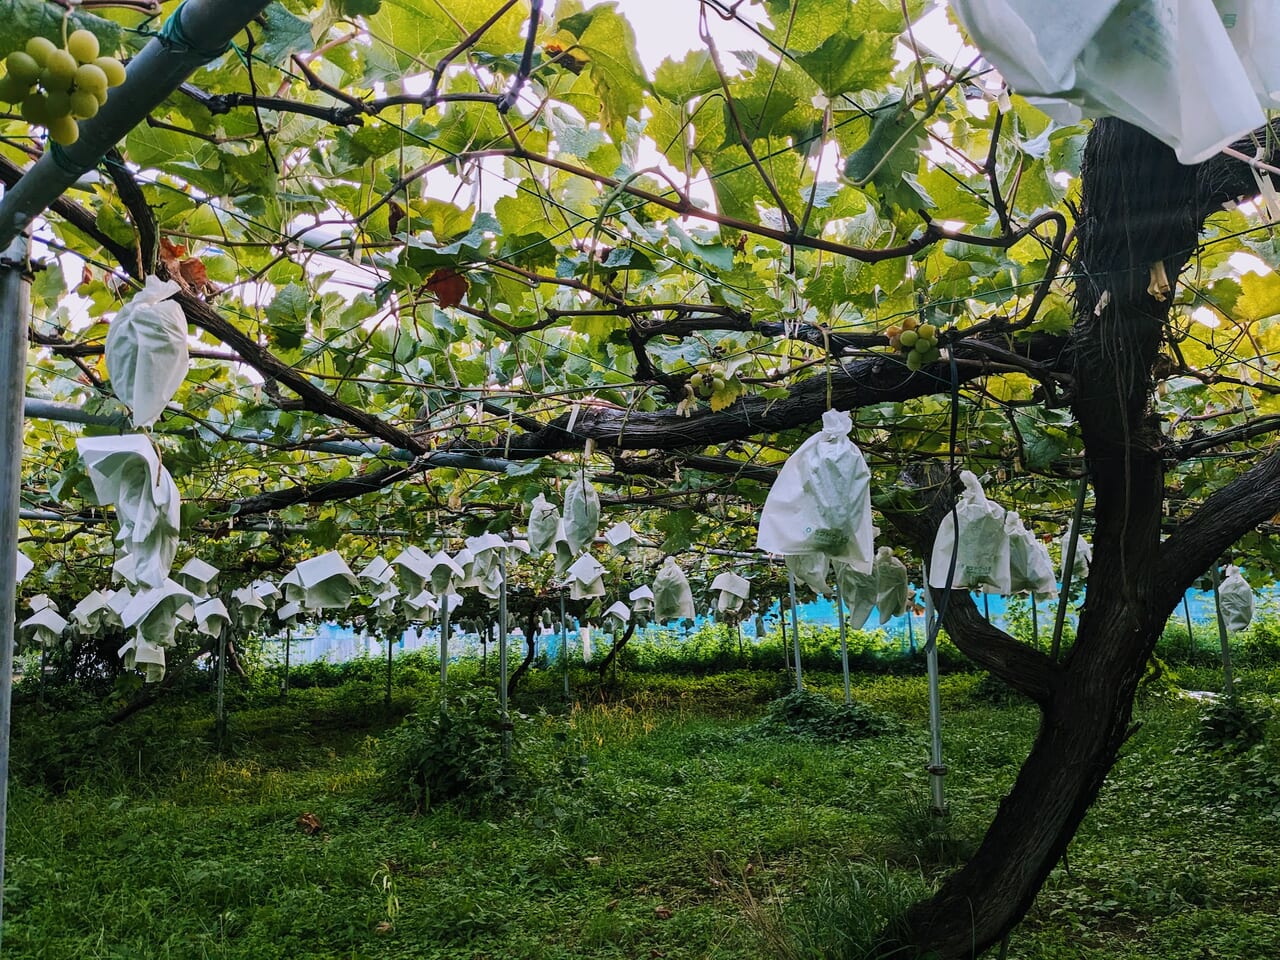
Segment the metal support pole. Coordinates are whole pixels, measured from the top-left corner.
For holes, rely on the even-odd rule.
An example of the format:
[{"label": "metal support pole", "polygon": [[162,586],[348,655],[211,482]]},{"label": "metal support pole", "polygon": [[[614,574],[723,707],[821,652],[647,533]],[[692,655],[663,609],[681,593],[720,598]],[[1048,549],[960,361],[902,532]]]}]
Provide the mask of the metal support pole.
[{"label": "metal support pole", "polygon": [[284,670],[281,693],[282,699],[287,699],[289,687],[289,679],[292,627],[287,625],[285,635],[285,649]]},{"label": "metal support pole", "polygon": [[946,812],[944,789],[944,779],[947,773],[942,754],[940,690],[937,651],[937,636],[941,625],[935,614],[927,568],[924,572],[924,594],[926,637],[925,651],[928,679],[931,746],[930,761],[926,768],[931,778],[932,808],[934,813],[940,815]]},{"label": "metal support pole", "polygon": [[392,679],[393,663],[394,638],[389,630],[385,640],[387,647],[386,674],[384,701],[384,705],[388,710],[391,707],[393,678]]},{"label": "metal support pole", "polygon": [[449,591],[446,589],[442,598],[440,636],[440,692],[442,705],[444,703],[446,692],[448,672],[448,649],[450,633]]},{"label": "metal support pole", "polygon": [[15,239],[0,258],[0,937],[3,931],[3,901],[13,661],[16,616],[18,519],[23,445],[23,404],[29,323],[29,284],[24,273],[28,252],[27,238],[23,235]]},{"label": "metal support pole", "polygon": [[795,578],[793,572],[788,569],[790,601],[791,608],[790,612],[792,623],[796,685],[797,692],[803,692],[800,639],[798,627],[798,619]]},{"label": "metal support pole", "polygon": [[1196,646],[1191,615],[1188,600],[1184,592],[1183,601],[1183,606],[1185,618],[1187,626],[1189,647],[1188,652],[1188,662],[1193,664],[1196,651]]},{"label": "metal support pole", "polygon": [[224,627],[218,638],[218,657],[216,681],[216,702],[215,727],[217,746],[220,754],[224,748],[226,731],[225,690],[226,659],[228,643],[226,634],[228,628]]},{"label": "metal support pole", "polygon": [[837,580],[835,591],[836,609],[838,622],[842,663],[844,703],[849,706],[852,702],[849,663],[847,644],[847,626],[841,588]]},{"label": "metal support pole", "polygon": [[502,732],[502,754],[504,758],[509,758],[511,750],[511,725],[508,708],[508,597],[507,570],[505,550],[500,550],[499,555],[499,568],[501,580],[499,598],[499,622],[498,627],[499,639],[499,701],[500,721]]},{"label": "metal support pole", "polygon": [[1225,697],[1230,698],[1234,696],[1233,674],[1228,633],[1224,616],[1221,607],[1219,591],[1219,577],[1216,563],[1210,568],[1220,640],[1224,679],[1223,692]]},{"label": "metal support pole", "polygon": [[783,656],[785,670],[792,671],[791,657],[788,646],[786,627],[786,616],[782,599],[780,598],[778,602],[779,610],[779,624]]},{"label": "metal support pole", "polygon": [[564,696],[567,702],[571,697],[570,683],[566,613],[565,595],[562,588],[560,595],[560,656],[563,668],[563,678]]},{"label": "metal support pole", "polygon": [[1031,618],[1033,637],[1033,645],[1038,651],[1039,647],[1038,605],[1036,596],[1033,591],[1030,595],[1031,609]]},{"label": "metal support pole", "polygon": [[1087,475],[1080,480],[1077,498],[1074,508],[1067,544],[1063,552],[1062,585],[1051,644],[1050,658],[1056,661],[1059,656],[1061,641],[1075,560],[1076,549],[1087,491]]},{"label": "metal support pole", "polygon": [[[161,37],[152,38],[129,63],[126,79],[92,118],[81,123],[78,141],[68,147],[52,146],[0,200],[0,247],[6,247],[83,174],[96,167],[107,152],[141,122],[199,67],[221,55],[233,38],[269,4],[266,0],[188,0],[165,22]],[[21,392],[14,400],[14,408],[22,410]]]},{"label": "metal support pole", "polygon": [[[909,654],[915,654],[917,649],[916,646],[913,623],[913,614],[909,606],[906,615],[906,636],[908,647],[907,649]],[[927,592],[928,588],[926,584],[925,591]]]}]

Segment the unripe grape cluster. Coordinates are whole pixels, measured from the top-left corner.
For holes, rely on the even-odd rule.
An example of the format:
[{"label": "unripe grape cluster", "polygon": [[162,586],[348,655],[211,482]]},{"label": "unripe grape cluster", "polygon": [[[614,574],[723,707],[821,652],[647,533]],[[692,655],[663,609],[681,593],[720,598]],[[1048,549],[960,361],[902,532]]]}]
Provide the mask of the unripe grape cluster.
[{"label": "unripe grape cluster", "polygon": [[884,332],[889,339],[891,347],[904,353],[907,367],[913,371],[919,371],[924,364],[937,361],[941,356],[938,344],[938,330],[934,325],[927,323],[920,324],[914,317],[905,317],[900,325],[891,325]]},{"label": "unripe grape cluster", "polygon": [[689,380],[689,385],[696,396],[706,399],[716,393],[724,390],[727,382],[727,374],[723,364],[711,364],[702,371],[694,372]]},{"label": "unripe grape cluster", "polygon": [[69,146],[79,138],[78,120],[93,117],[107,100],[108,89],[124,83],[125,67],[114,57],[101,55],[97,38],[91,31],[80,29],[70,34],[63,49],[41,36],[30,38],[24,50],[12,51],[5,60],[6,73],[0,77],[0,101],[20,105],[21,116],[30,124],[46,127],[53,142]]}]

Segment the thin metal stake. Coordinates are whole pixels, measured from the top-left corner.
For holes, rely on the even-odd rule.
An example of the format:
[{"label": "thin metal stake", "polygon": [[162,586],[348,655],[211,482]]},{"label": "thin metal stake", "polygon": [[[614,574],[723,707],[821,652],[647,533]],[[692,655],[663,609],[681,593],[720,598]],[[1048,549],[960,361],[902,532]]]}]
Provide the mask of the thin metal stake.
[{"label": "thin metal stake", "polygon": [[445,700],[448,672],[448,649],[450,629],[449,591],[446,589],[442,598],[440,639],[440,690],[442,706]]},{"label": "thin metal stake", "polygon": [[225,626],[218,636],[218,659],[216,683],[216,739],[220,754],[225,747],[226,723],[225,700],[224,694],[227,650],[228,645],[227,636],[227,629]]},{"label": "thin metal stake", "polygon": [[947,766],[943,763],[941,729],[941,713],[937,648],[937,637],[940,627],[940,622],[935,615],[927,568],[923,572],[926,637],[925,651],[928,678],[931,745],[930,762],[926,768],[931,780],[933,813],[941,815],[946,812],[944,789],[944,779],[947,773]]},{"label": "thin metal stake", "polygon": [[1189,651],[1188,662],[1193,663],[1195,658],[1196,646],[1191,615],[1188,600],[1184,592],[1183,601],[1183,606],[1185,618],[1187,626],[1188,635]]},{"label": "thin metal stake", "polygon": [[0,935],[3,930],[3,890],[7,817],[7,800],[17,574],[21,468],[23,449],[23,409],[29,324],[29,284],[24,274],[28,252],[28,239],[23,235],[15,239],[0,258]]},{"label": "thin metal stake", "polygon": [[1228,699],[1234,696],[1233,674],[1227,627],[1220,603],[1218,570],[1216,562],[1210,569],[1219,631],[1224,678],[1223,693]]},{"label": "thin metal stake", "polygon": [[565,595],[562,588],[560,595],[560,655],[563,667],[563,678],[564,696],[566,700],[571,699],[568,650]]},{"label": "thin metal stake", "polygon": [[839,629],[843,678],[844,703],[848,705],[852,703],[849,663],[847,644],[847,628],[841,588],[837,580],[835,591],[836,607]]},{"label": "thin metal stake", "polygon": [[797,610],[796,587],[794,573],[788,568],[789,585],[794,651],[794,657],[797,692],[803,692],[800,639],[798,627],[798,615]]},{"label": "thin metal stake", "polygon": [[502,754],[504,758],[509,758],[511,750],[511,726],[508,708],[508,598],[507,571],[505,549],[499,552],[499,568],[501,580],[499,599],[499,699],[500,721],[502,732]]},{"label": "thin metal stake", "polygon": [[291,634],[292,630],[291,626],[286,626],[284,670],[281,695],[283,700],[287,698],[289,687],[290,653],[291,653]]},{"label": "thin metal stake", "polygon": [[1034,646],[1038,651],[1039,647],[1038,605],[1034,591],[1030,594],[1031,608],[1031,618],[1033,634],[1033,642]]},{"label": "thin metal stake", "polygon": [[385,641],[387,648],[386,679],[385,684],[384,706],[390,710],[392,699],[392,680],[394,641],[391,631],[388,631]]},{"label": "thin metal stake", "polygon": [[1066,548],[1063,553],[1062,585],[1051,644],[1050,658],[1056,661],[1059,656],[1061,641],[1075,560],[1076,548],[1087,491],[1087,474],[1080,481]]}]

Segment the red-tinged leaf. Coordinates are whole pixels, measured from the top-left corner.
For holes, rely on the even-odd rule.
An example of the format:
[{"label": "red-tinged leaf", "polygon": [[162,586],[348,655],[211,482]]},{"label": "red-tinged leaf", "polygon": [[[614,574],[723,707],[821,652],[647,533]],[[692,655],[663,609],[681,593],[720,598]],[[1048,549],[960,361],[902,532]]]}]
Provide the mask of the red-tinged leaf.
[{"label": "red-tinged leaf", "polygon": [[177,270],[182,282],[193,290],[203,293],[212,292],[212,285],[209,280],[205,266],[200,258],[193,257],[178,261]]},{"label": "red-tinged leaf", "polygon": [[436,270],[428,279],[425,286],[428,292],[434,296],[441,307],[454,307],[460,304],[468,289],[468,282],[464,276],[447,267]]},{"label": "red-tinged leaf", "polygon": [[393,236],[398,233],[400,225],[406,216],[406,210],[399,204],[393,200],[389,202],[388,226],[389,232]]},{"label": "red-tinged leaf", "polygon": [[167,261],[177,261],[186,257],[187,249],[185,245],[175,244],[167,238],[162,237],[160,241],[160,255],[162,260]]}]

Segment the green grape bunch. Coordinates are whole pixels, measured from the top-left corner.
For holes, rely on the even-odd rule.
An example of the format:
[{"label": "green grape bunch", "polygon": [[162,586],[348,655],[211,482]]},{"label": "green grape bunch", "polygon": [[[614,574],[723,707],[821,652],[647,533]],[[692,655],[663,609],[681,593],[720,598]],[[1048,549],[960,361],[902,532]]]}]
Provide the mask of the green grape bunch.
[{"label": "green grape bunch", "polygon": [[63,50],[43,36],[31,37],[24,49],[11,52],[5,60],[6,73],[0,77],[0,101],[20,105],[21,116],[29,125],[46,127],[52,141],[65,146],[76,142],[79,136],[78,121],[93,117],[107,100],[108,90],[123,83],[126,75],[125,67],[115,57],[100,55],[99,42],[92,32],[80,28],[69,35]]},{"label": "green grape bunch", "polygon": [[926,323],[918,323],[914,317],[905,317],[901,326],[893,325],[884,330],[892,348],[905,354],[905,360],[908,368],[914,372],[920,370],[924,364],[934,362],[940,359],[941,353],[938,343],[938,330],[934,325]]}]

